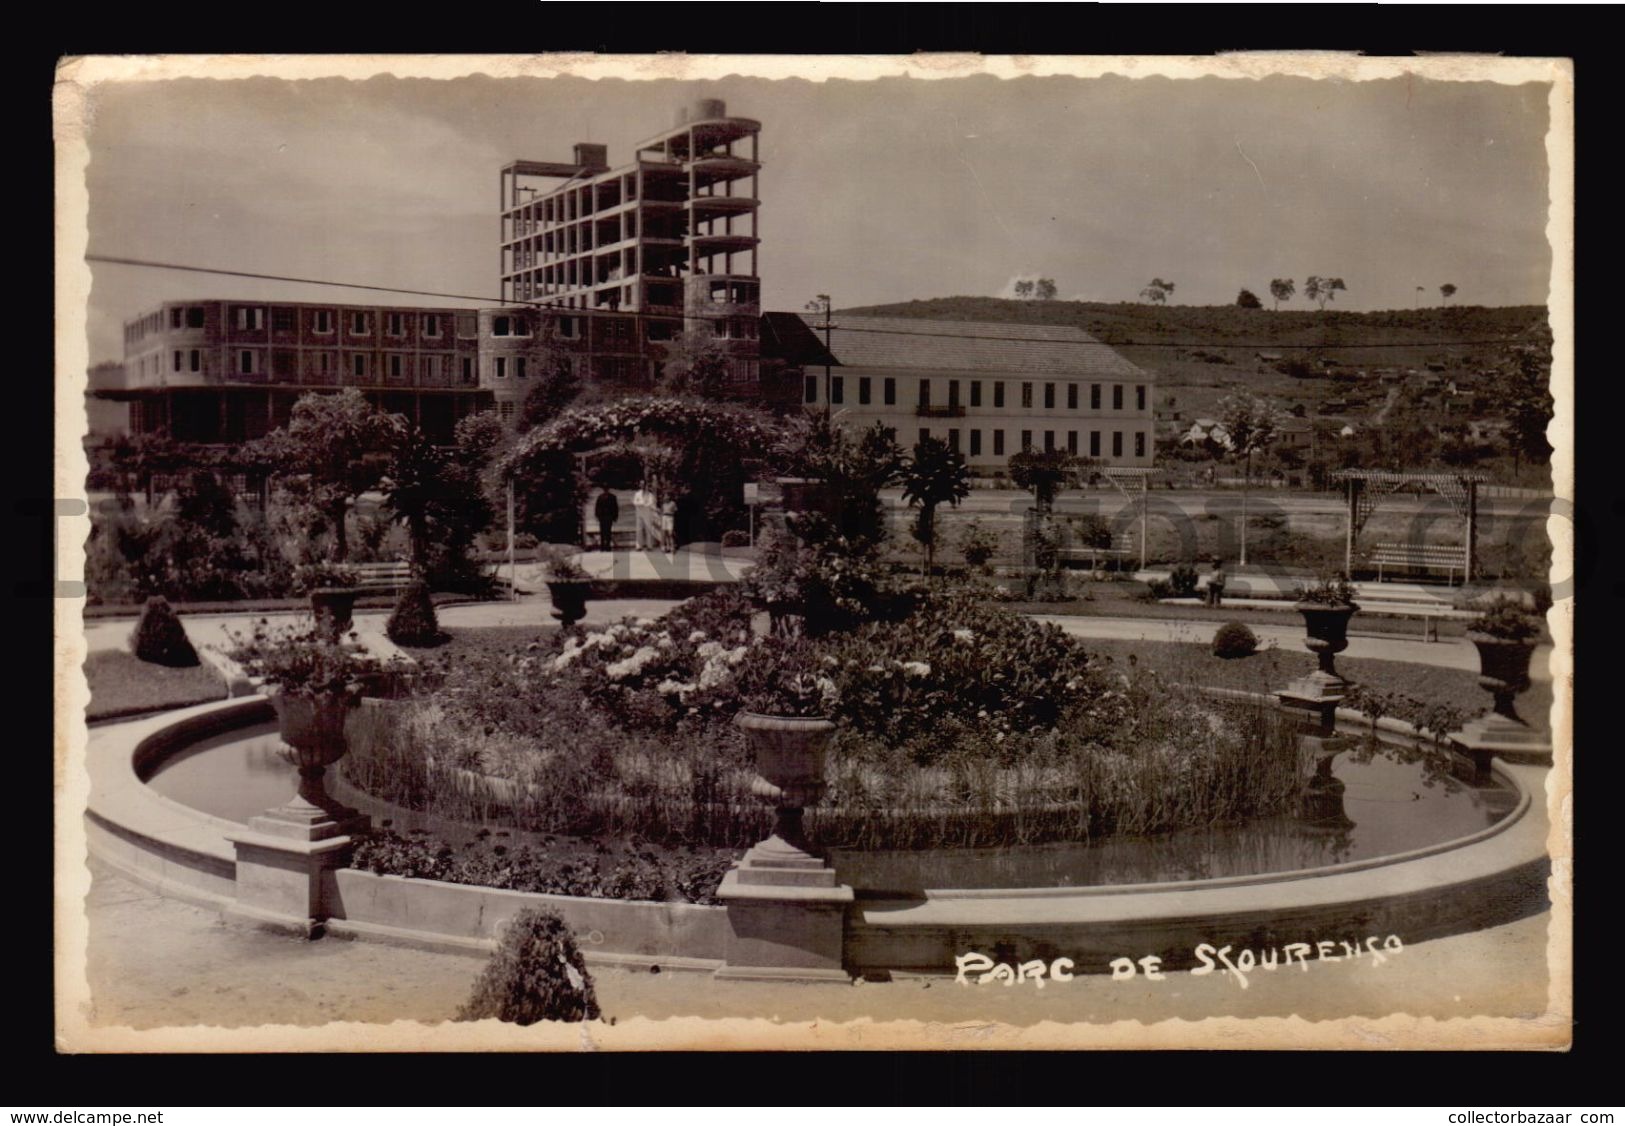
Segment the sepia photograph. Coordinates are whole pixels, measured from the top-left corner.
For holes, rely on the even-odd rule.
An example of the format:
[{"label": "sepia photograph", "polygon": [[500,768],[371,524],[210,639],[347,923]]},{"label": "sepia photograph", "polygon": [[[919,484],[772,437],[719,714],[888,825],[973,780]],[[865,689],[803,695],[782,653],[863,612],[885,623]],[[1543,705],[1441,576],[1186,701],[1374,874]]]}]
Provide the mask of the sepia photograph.
[{"label": "sepia photograph", "polygon": [[1573,656],[1573,76],[1567,60],[1298,54],[1222,56],[113,56],[64,59],[54,88],[57,225],[56,1039],[63,1052],[1173,1048],[1564,1049],[1572,1037],[1570,780]]}]

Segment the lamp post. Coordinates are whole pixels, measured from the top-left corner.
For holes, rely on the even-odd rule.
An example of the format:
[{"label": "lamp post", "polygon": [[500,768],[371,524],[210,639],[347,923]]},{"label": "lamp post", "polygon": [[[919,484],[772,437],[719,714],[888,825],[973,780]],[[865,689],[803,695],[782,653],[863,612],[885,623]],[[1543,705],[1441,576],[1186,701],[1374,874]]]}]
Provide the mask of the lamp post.
[{"label": "lamp post", "polygon": [[829,362],[831,343],[831,330],[834,326],[831,321],[831,297],[826,294],[819,294],[804,307],[809,311],[822,314],[822,324],[814,326],[823,329],[826,354],[824,369],[823,395],[825,408],[826,421],[831,420],[831,366]]}]

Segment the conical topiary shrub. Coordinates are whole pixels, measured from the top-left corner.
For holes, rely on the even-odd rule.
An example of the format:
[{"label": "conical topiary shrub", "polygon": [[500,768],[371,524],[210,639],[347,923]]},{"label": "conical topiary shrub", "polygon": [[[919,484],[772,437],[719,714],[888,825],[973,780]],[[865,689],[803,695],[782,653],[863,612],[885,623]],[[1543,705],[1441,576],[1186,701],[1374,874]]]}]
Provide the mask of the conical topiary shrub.
[{"label": "conical topiary shrub", "polygon": [[188,667],[200,664],[198,655],[186,634],[178,616],[164,597],[156,596],[148,599],[130,639],[133,652],[140,660],[171,667]]},{"label": "conical topiary shrub", "polygon": [[597,1020],[600,1016],[590,976],[570,930],[559,916],[549,911],[528,908],[520,911],[506,928],[489,964],[476,982],[472,996],[458,1013],[458,1020],[496,1019],[527,1026],[542,1020],[567,1021]]},{"label": "conical topiary shrub", "polygon": [[387,623],[386,633],[390,640],[403,645],[420,646],[436,644],[445,639],[439,627],[428,584],[422,580],[413,580],[403,590]]}]

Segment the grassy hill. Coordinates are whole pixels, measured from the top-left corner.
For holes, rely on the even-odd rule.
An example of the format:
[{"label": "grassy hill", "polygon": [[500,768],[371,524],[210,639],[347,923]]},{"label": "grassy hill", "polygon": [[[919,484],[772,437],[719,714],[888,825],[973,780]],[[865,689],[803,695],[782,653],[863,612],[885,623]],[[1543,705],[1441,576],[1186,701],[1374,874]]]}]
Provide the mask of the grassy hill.
[{"label": "grassy hill", "polygon": [[[1115,347],[1130,360],[1158,375],[1158,406],[1176,406],[1186,419],[1209,410],[1226,391],[1241,387],[1303,406],[1310,416],[1333,415],[1355,421],[1370,419],[1390,397],[1375,382],[1376,369],[1426,370],[1428,364],[1442,365],[1442,376],[1466,386],[1505,361],[1505,340],[1550,346],[1546,309],[1540,306],[1497,307],[1459,306],[1361,312],[1327,309],[1248,310],[1239,307],[1011,300],[977,297],[952,297],[839,310],[848,314],[1076,327]],[[1320,375],[1338,372],[1344,378],[1295,378],[1286,372],[1294,367]],[[1279,354],[1280,360],[1259,360],[1259,352]],[[1352,394],[1355,403],[1346,409],[1339,403]],[[1328,370],[1322,361],[1336,361]]]}]

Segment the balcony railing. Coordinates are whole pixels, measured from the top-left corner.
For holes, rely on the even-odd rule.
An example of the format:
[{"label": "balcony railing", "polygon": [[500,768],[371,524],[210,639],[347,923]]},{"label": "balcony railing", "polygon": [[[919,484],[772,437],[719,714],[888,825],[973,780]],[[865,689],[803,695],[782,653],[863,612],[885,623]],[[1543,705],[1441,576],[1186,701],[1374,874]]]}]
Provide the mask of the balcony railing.
[{"label": "balcony railing", "polygon": [[965,416],[965,407],[961,405],[918,405],[915,413],[919,417],[946,418],[959,418]]}]

